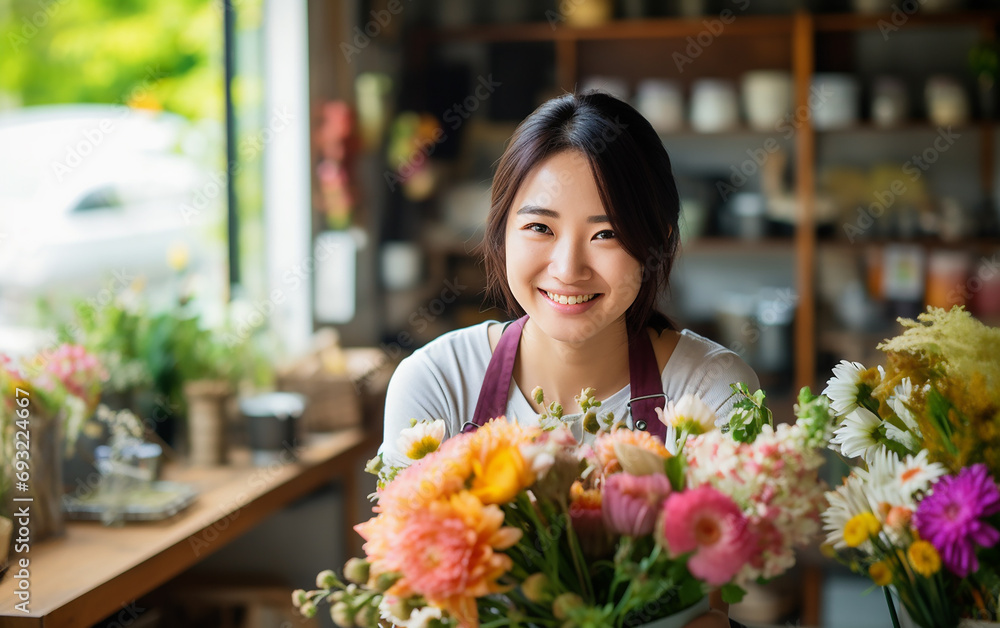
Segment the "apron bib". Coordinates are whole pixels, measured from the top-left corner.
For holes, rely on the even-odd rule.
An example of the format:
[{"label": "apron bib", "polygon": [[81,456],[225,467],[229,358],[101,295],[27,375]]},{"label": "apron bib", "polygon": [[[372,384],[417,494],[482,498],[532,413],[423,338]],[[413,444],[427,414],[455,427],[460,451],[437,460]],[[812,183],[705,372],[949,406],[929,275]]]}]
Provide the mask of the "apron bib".
[{"label": "apron bib", "polygon": [[[655,408],[663,406],[658,402],[664,395],[661,377],[649,336],[644,331],[636,335],[629,333],[629,357],[630,391],[632,396],[627,405],[633,420],[633,429],[647,431],[661,439],[665,438],[666,428],[655,414]],[[493,353],[486,372],[473,418],[464,424],[461,432],[468,432],[476,429],[491,419],[505,415],[515,360],[523,328],[528,319],[526,315],[506,326]]]}]

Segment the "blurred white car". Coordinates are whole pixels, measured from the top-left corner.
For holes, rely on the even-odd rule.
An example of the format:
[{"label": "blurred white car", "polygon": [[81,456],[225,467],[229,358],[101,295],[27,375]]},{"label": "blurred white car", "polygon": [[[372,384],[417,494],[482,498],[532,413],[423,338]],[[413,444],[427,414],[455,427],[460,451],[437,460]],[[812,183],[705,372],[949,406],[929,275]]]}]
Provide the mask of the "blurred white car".
[{"label": "blurred white car", "polygon": [[195,265],[212,249],[224,250],[219,225],[224,218],[225,194],[224,175],[212,172],[210,156],[219,144],[184,117],[107,105],[63,105],[22,109],[0,113],[0,324],[31,324],[25,318],[38,297],[88,297],[106,289],[115,291],[128,287],[120,284],[140,276],[151,284],[174,273],[168,263],[169,251],[187,248]]}]

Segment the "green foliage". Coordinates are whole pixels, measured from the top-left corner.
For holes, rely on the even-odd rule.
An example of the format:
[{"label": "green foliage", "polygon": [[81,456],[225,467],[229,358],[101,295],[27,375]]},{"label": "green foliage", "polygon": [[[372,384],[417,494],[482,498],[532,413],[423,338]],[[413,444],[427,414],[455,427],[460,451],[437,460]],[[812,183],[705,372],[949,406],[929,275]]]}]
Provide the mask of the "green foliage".
[{"label": "green foliage", "polygon": [[665,469],[666,475],[670,482],[671,488],[675,491],[683,491],[685,487],[686,459],[680,455],[669,457],[665,462]]},{"label": "green foliage", "polygon": [[720,590],[723,601],[728,604],[735,604],[741,602],[746,593],[746,591],[737,585],[733,584],[725,584]]},{"label": "green foliage", "polygon": [[940,366],[945,374],[950,376],[965,377],[973,373],[981,373],[989,390],[1000,388],[1000,362],[995,357],[1000,354],[1000,328],[989,327],[974,318],[961,306],[954,306],[951,310],[929,307],[927,312],[921,313],[916,320],[899,318],[899,322],[906,330],[901,334],[878,345],[878,349],[887,352],[895,352],[913,355]]},{"label": "green foliage", "polygon": [[0,55],[0,90],[12,93],[25,106],[64,103],[118,103],[172,111],[196,119],[221,119],[223,114],[223,72],[222,55],[223,35],[221,3],[211,0],[172,0],[164,3],[153,0],[84,0],[41,2],[34,0],[6,0],[6,5],[0,0],[0,42],[5,50]]},{"label": "green foliage", "polygon": [[764,425],[773,425],[772,412],[765,406],[765,394],[763,390],[759,390],[752,394],[744,382],[730,384],[738,399],[734,404],[728,423],[728,428],[734,441],[745,443],[752,443],[760,433]]}]

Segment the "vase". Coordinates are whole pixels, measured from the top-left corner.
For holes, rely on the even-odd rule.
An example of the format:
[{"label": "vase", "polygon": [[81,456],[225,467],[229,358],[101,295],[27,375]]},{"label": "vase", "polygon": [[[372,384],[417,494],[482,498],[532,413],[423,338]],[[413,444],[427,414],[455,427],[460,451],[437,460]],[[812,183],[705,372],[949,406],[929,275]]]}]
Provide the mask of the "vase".
[{"label": "vase", "polygon": [[233,392],[228,382],[219,380],[197,380],[185,384],[184,393],[188,410],[188,439],[189,457],[191,464],[199,466],[216,466],[226,464],[228,457],[228,442],[226,424],[226,402]]},{"label": "vase", "polygon": [[[62,436],[62,414],[55,416],[34,415],[29,419],[28,428],[20,432],[27,434],[29,469],[14,474],[15,484],[3,507],[3,511],[11,515],[11,536],[24,537],[20,530],[27,527],[28,542],[34,544],[51,537],[61,536],[65,530],[62,502],[63,487],[62,478],[63,441]],[[21,525],[23,519],[27,519],[26,525]],[[16,439],[15,444],[23,441]]]},{"label": "vase", "polygon": [[707,596],[701,600],[688,608],[673,614],[642,625],[637,628],[682,628],[699,616],[709,611],[711,607]]},{"label": "vase", "polygon": [[11,519],[0,513],[0,580],[2,580],[8,569],[9,563],[12,557],[13,523]]}]

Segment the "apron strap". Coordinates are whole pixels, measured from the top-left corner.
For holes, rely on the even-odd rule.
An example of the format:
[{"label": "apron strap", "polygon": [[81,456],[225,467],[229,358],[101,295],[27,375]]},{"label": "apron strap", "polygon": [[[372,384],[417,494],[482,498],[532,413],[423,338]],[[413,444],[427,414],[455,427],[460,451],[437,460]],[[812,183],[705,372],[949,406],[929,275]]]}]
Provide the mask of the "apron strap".
[{"label": "apron strap", "polygon": [[[631,399],[627,402],[635,429],[648,431],[659,438],[665,438],[666,429],[655,414],[655,408],[662,407],[664,396],[660,372],[648,333],[644,330],[638,334],[629,338],[629,362]],[[472,420],[465,423],[462,428],[463,433],[475,430],[491,419],[505,415],[513,374],[513,370],[522,331],[529,316],[526,315],[507,325],[504,330],[489,363]]]},{"label": "apron strap", "polygon": [[666,426],[656,417],[655,408],[663,406],[665,398],[660,373],[651,341],[648,332],[644,329],[635,335],[629,335],[629,365],[631,398],[628,403],[634,429],[647,431],[661,439],[666,438]]},{"label": "apron strap", "polygon": [[505,415],[513,374],[513,370],[522,330],[528,318],[527,314],[505,327],[490,360],[484,379],[473,418],[462,426],[462,432],[468,432],[476,429],[492,419]]}]

